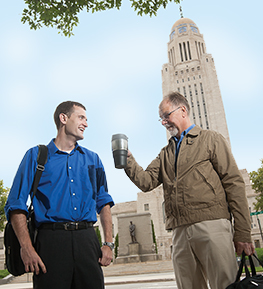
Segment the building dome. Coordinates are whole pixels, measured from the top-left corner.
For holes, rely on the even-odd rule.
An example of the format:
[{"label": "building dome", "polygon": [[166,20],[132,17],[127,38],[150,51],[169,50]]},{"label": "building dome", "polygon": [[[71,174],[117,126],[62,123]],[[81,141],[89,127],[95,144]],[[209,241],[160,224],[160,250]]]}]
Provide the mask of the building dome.
[{"label": "building dome", "polygon": [[191,19],[187,18],[179,18],[181,19],[177,20],[173,26],[171,31],[173,31],[177,26],[185,24],[194,24],[196,27],[196,24]]}]

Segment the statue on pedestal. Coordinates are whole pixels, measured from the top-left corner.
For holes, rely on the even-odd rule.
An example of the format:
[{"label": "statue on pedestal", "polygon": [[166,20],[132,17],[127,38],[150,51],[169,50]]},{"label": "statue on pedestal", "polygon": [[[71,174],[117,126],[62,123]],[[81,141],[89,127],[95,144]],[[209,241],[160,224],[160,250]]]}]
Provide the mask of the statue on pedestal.
[{"label": "statue on pedestal", "polygon": [[135,226],[136,228],[135,224],[132,223],[132,221],[130,221],[129,229],[131,238],[131,243],[137,243],[135,235]]}]

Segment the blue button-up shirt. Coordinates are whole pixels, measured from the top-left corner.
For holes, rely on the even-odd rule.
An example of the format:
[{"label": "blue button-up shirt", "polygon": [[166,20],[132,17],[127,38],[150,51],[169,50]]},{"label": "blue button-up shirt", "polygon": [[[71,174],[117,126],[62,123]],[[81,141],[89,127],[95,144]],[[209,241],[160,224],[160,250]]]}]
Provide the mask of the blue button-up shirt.
[{"label": "blue button-up shirt", "polygon": [[[77,144],[71,153],[60,151],[52,140],[48,145],[48,160],[39,183],[38,189],[34,198],[33,203],[36,219],[36,225],[38,226],[42,223],[52,222],[81,221],[85,220],[93,222],[97,222],[96,212],[100,213],[101,209],[108,203],[112,206],[114,205],[112,198],[108,193],[107,183],[104,168],[100,159],[97,154]],[[13,210],[22,210],[27,212],[27,204],[29,192],[32,195],[31,189],[37,165],[37,161],[38,147],[36,146],[28,150],[21,163],[15,176],[5,208],[8,221],[9,219],[9,212]]]},{"label": "blue button-up shirt", "polygon": [[174,136],[174,137],[176,144],[175,160],[175,168],[177,168],[177,160],[179,152],[180,146],[181,143],[185,135],[194,127],[195,127],[195,124],[193,124],[184,131],[181,133],[180,138],[181,139],[179,139]]}]

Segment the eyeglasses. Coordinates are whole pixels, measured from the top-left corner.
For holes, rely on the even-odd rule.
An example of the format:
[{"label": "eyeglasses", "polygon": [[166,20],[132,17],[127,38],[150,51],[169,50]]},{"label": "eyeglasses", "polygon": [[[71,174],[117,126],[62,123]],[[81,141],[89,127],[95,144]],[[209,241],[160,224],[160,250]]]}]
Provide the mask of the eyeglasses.
[{"label": "eyeglasses", "polygon": [[160,122],[165,121],[167,121],[168,120],[170,115],[177,110],[181,108],[182,107],[177,107],[176,109],[170,112],[163,115],[164,116],[159,119]]}]

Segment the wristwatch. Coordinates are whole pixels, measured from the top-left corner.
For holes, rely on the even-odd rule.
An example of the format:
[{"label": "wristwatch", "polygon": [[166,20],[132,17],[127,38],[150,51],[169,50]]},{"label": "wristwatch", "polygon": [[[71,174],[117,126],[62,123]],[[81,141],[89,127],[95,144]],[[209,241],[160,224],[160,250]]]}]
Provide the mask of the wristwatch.
[{"label": "wristwatch", "polygon": [[101,245],[104,246],[108,246],[112,251],[114,248],[114,243],[112,242],[105,242]]}]

